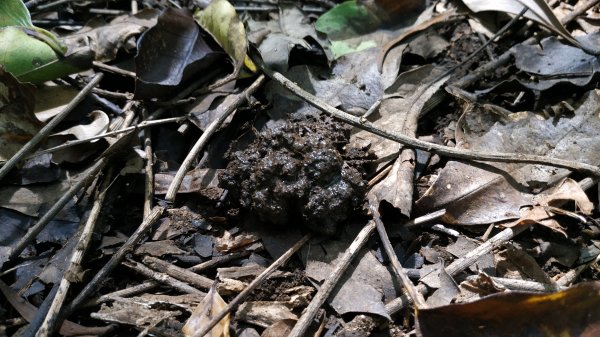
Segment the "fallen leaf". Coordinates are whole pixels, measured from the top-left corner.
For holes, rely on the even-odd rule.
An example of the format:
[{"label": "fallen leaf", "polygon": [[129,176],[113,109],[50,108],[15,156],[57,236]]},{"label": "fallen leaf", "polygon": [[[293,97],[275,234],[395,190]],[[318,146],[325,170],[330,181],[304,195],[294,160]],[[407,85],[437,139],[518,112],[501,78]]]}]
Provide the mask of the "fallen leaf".
[{"label": "fallen leaf", "polygon": [[133,15],[130,14],[119,16],[107,23],[104,19],[97,17],[93,18],[87,22],[83,28],[76,32],[68,35],[63,39],[64,43],[72,49],[74,48],[87,47],[94,51],[96,61],[105,62],[111,61],[115,59],[119,50],[125,49],[127,51],[136,50],[135,37],[139,35],[156,24],[159,11],[152,9],[145,9]]},{"label": "fallen leaf", "polygon": [[327,34],[332,44],[331,48],[335,58],[338,58],[346,54],[356,52],[370,48],[376,47],[377,43],[369,37],[361,38],[359,37],[378,27],[383,21],[365,6],[354,0],[344,2],[334,7],[319,17],[315,24],[315,28],[320,32]]},{"label": "fallen leaf", "polygon": [[91,55],[85,50],[72,50],[67,53],[67,49],[55,35],[43,29],[33,26],[28,10],[20,0],[5,0],[0,3],[0,44],[4,47],[0,55],[0,65],[4,65],[4,67],[22,82],[40,83],[83,70],[91,66]]},{"label": "fallen leaf", "polygon": [[554,14],[552,10],[544,0],[500,0],[496,1],[474,0],[462,0],[467,7],[474,12],[491,11],[496,11],[508,13],[516,15],[520,13],[523,8],[529,9],[523,16],[538,23],[549,29],[562,37],[570,43],[578,47],[586,49],[593,52],[596,48],[592,45],[582,43],[574,38],[565,28]]},{"label": "fallen leaf", "polygon": [[593,209],[593,204],[589,199],[579,184],[571,179],[567,178],[555,186],[533,197],[534,205],[530,207],[521,209],[521,215],[518,220],[502,225],[505,227],[512,227],[520,225],[537,224],[545,226],[562,234],[566,237],[568,237],[563,227],[559,224],[557,220],[553,219],[554,213],[545,207],[554,205],[561,206],[566,201],[574,201],[584,214],[590,214]]},{"label": "fallen leaf", "polygon": [[[569,170],[545,166],[503,163],[465,163],[449,161],[434,183],[416,203],[416,208],[425,213],[444,208],[457,224],[464,225],[486,224],[521,218],[521,207],[535,204],[534,195],[543,191],[558,183],[569,174]],[[478,151],[528,153],[584,162],[595,165],[600,164],[600,141],[596,130],[600,127],[600,119],[597,114],[597,107],[600,103],[600,99],[595,91],[591,91],[582,99],[573,116],[562,116],[557,119],[551,118],[543,118],[531,112],[522,112],[509,115],[507,120],[499,121],[497,115],[479,110],[465,114],[464,135],[466,143],[462,146]]]},{"label": "fallen leaf", "polygon": [[0,65],[0,162],[9,160],[28,141],[41,129],[43,125],[36,117],[33,112],[34,105],[35,101],[34,96],[34,87],[28,84],[22,84],[13,76],[9,73]]},{"label": "fallen leaf", "polygon": [[229,337],[230,315],[228,314],[216,325],[212,329],[209,334],[202,336],[196,336],[196,333],[206,325],[211,319],[225,308],[227,304],[216,291],[213,286],[202,301],[194,310],[191,316],[186,322],[182,330],[185,337]]},{"label": "fallen leaf", "polygon": [[255,325],[263,327],[268,327],[283,320],[289,320],[294,321],[299,318],[292,312],[292,308],[288,303],[277,301],[247,301],[240,305],[236,313],[236,319]]},{"label": "fallen leaf", "polygon": [[286,74],[290,66],[290,53],[295,49],[304,53],[308,53],[311,57],[303,57],[295,60],[297,64],[318,64],[322,63],[328,66],[333,59],[328,41],[324,38],[322,34],[317,33],[310,16],[302,11],[296,4],[291,4],[281,3],[279,5],[280,11],[278,21],[273,20],[265,21],[258,21],[250,20],[248,23],[248,37],[251,42],[257,45],[263,60],[268,67]]},{"label": "fallen leaf", "polygon": [[[357,255],[354,262],[344,274],[332,292],[327,301],[338,314],[355,313],[366,313],[387,319],[391,319],[385,309],[384,302],[393,298],[397,295],[394,282],[388,269],[374,256],[373,252],[365,249]],[[344,231],[341,238],[336,240],[330,239],[319,243],[320,249],[305,249],[302,255],[306,260],[306,276],[320,282],[331,276],[334,267],[354,238],[358,228],[357,226],[347,226]]]},{"label": "fallen leaf", "polygon": [[506,292],[495,294],[473,302],[461,304],[449,305],[431,309],[422,309],[417,311],[417,335],[423,337],[456,337],[473,336],[484,337],[501,336],[506,337],[529,336],[550,337],[554,336],[585,337],[591,337],[600,335],[600,310],[596,310],[600,304],[600,282],[590,282],[579,284],[569,289],[551,294],[539,294],[512,292]]},{"label": "fallen leaf", "polygon": [[[0,291],[15,310],[24,318],[29,322],[33,320],[38,309],[17,294],[9,287],[0,280]],[[103,335],[112,330],[112,326],[102,327],[85,327],[67,320],[65,320],[60,326],[59,333],[64,336],[98,335]]]},{"label": "fallen leaf", "polygon": [[176,92],[180,86],[199,74],[217,66],[218,62],[222,59],[223,54],[218,51],[218,46],[214,46],[209,36],[204,37],[202,31],[188,10],[168,8],[158,17],[156,25],[148,30],[140,39],[138,50],[135,60],[136,66],[136,82],[135,97],[139,99],[160,98],[165,98]]},{"label": "fallen leaf", "polygon": [[[245,62],[248,43],[244,26],[240,20],[234,7],[226,0],[213,0],[207,8],[194,14],[195,19],[215,40],[222,47],[232,60],[234,68],[233,73],[228,76],[219,82],[223,83],[227,82],[231,79],[237,77]],[[253,63],[248,60],[247,62]]]},{"label": "fallen leaf", "polygon": [[[597,75],[600,64],[597,57],[587,53],[578,48],[562,43],[555,37],[549,37],[542,40],[540,44],[530,45],[519,44],[511,48],[511,53],[515,58],[515,66],[528,74],[528,78],[519,78],[519,82],[528,88],[541,91],[549,89],[559,84],[568,83],[578,87],[583,87],[588,85]],[[592,43],[598,44],[600,38],[600,34],[590,34],[584,38]]]},{"label": "fallen leaf", "polygon": [[288,336],[291,331],[297,320],[291,319],[283,319],[274,323],[270,326],[266,328],[260,336],[261,337],[275,337]]}]

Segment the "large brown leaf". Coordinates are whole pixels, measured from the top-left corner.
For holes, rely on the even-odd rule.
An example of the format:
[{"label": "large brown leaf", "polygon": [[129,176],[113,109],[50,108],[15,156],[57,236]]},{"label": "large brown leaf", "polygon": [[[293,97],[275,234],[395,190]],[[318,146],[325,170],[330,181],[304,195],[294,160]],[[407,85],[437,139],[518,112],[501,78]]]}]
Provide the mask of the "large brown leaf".
[{"label": "large brown leaf", "polygon": [[567,290],[551,294],[535,294],[512,292],[496,294],[471,303],[450,305],[429,309],[419,310],[417,315],[418,327],[418,335],[422,337],[462,337],[467,336],[490,337],[494,336],[511,337],[551,337],[555,336],[574,337],[591,337],[600,335],[600,286],[599,282],[581,284]]}]

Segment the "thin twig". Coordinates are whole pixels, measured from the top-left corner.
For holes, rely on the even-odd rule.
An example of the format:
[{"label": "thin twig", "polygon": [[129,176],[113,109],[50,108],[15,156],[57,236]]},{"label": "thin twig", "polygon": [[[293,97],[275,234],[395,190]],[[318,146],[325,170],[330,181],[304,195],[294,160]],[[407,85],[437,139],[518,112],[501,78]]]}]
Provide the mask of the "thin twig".
[{"label": "thin twig", "polygon": [[89,184],[104,167],[107,162],[107,158],[102,158],[90,168],[82,174],[83,178],[74,185],[69,188],[42,217],[38,220],[34,226],[30,227],[25,235],[12,247],[7,260],[12,260],[19,256],[29,243],[33,241],[36,237],[45,227],[62,209],[83,187]]},{"label": "thin twig", "polygon": [[136,230],[111,258],[96,274],[87,284],[84,288],[68,306],[64,309],[64,317],[67,317],[77,309],[89,295],[96,291],[98,286],[104,279],[124,258],[145,235],[151,229],[154,224],[160,217],[164,211],[164,208],[160,206],[155,206],[152,211],[142,222]]},{"label": "thin twig", "polygon": [[207,294],[186,283],[176,279],[164,273],[157,272],[151,269],[136,261],[131,260],[127,260],[122,262],[121,264],[145,276],[146,277],[166,285],[174,289],[176,289],[184,293],[203,296]]},{"label": "thin twig", "polygon": [[230,253],[226,255],[214,257],[210,260],[201,263],[188,268],[190,271],[198,273],[198,272],[206,270],[228,262],[234,260],[242,258],[247,256],[252,253],[249,251],[238,252]]},{"label": "thin twig", "polygon": [[190,169],[194,160],[206,145],[212,136],[229,116],[259,88],[266,78],[264,75],[260,75],[251,85],[242,92],[231,98],[231,102],[228,104],[227,99],[219,108],[224,107],[218,118],[212,121],[190,151],[182,163],[171,183],[165,196],[165,200],[168,202],[173,202],[185,175]]},{"label": "thin twig", "polygon": [[82,307],[89,307],[98,305],[105,302],[111,301],[117,298],[122,298],[136,295],[142,293],[147,292],[153,289],[159,285],[159,283],[153,280],[149,280],[133,286],[100,296],[85,303]]},{"label": "thin twig", "polygon": [[192,285],[197,288],[206,289],[210,289],[214,282],[215,281],[203,276],[195,273],[189,270],[177,266],[152,256],[145,256],[142,261],[146,265],[155,270],[163,272],[168,275],[174,278]]},{"label": "thin twig", "polygon": [[578,2],[576,7],[574,8],[572,12],[569,13],[560,19],[561,23],[565,25],[584,13],[595,5],[599,3],[600,3],[600,0],[591,0],[586,2],[580,1]]},{"label": "thin twig", "polygon": [[[566,287],[555,285],[557,284],[544,283],[533,281],[517,279],[513,279],[500,277],[488,276],[491,280],[506,288],[510,290],[517,291],[539,292],[546,293],[553,292],[559,290],[564,290]],[[477,275],[467,277],[466,281],[472,280],[476,280],[481,276]]]},{"label": "thin twig", "polygon": [[391,263],[394,276],[396,277],[398,282],[403,285],[407,293],[410,297],[417,308],[418,309],[428,308],[423,297],[418,291],[415,286],[409,278],[401,264],[396,253],[395,253],[390,241],[384,225],[376,206],[370,204],[370,209],[373,215],[373,218],[375,222],[378,233],[387,256]]},{"label": "thin twig", "polygon": [[62,111],[51,120],[9,160],[0,168],[0,180],[2,180],[10,171],[20,161],[42,141],[47,137],[58,124],[64,120],[67,116],[87,95],[100,81],[103,75],[98,73],[69,103]]},{"label": "thin twig", "polygon": [[302,238],[282,255],[260,274],[240,293],[223,309],[217,314],[199,331],[194,334],[195,337],[200,337],[204,336],[219,322],[238,305],[274,271],[284,265],[289,258],[296,252],[310,239],[311,235],[307,234]]},{"label": "thin twig", "polygon": [[380,129],[373,124],[367,121],[363,123],[361,119],[331,106],[320,99],[304,90],[281,74],[265,67],[264,63],[255,61],[268,76],[283,86],[297,96],[303,99],[313,106],[339,120],[356,127],[402,144],[406,146],[438,154],[457,159],[496,162],[512,162],[519,163],[540,164],[569,169],[575,171],[584,172],[600,178],[600,167],[584,163],[549,157],[544,156],[516,153],[507,153],[474,151],[449,147],[427,142],[411,137],[406,136],[401,134]]},{"label": "thin twig", "polygon": [[134,78],[135,80],[136,76],[136,72],[129,71],[113,66],[97,61],[93,61],[93,65],[98,68],[102,70],[103,70],[117,74],[127,77]]},{"label": "thin twig", "polygon": [[63,274],[58,291],[42,324],[35,337],[47,337],[53,335],[54,331],[58,325],[60,312],[71,284],[71,280],[82,273],[81,267],[81,263],[91,241],[94,229],[103,207],[106,195],[112,179],[112,169],[108,169],[108,173],[106,175],[102,185],[94,203],[89,216],[84,226],[77,244],[74,250],[68,267]]},{"label": "thin twig", "polygon": [[[92,306],[100,304],[104,302],[110,301],[115,298],[132,296],[136,294],[149,291],[159,285],[158,282],[149,280],[137,285],[110,293],[101,296],[86,303],[85,306]],[[189,272],[198,273],[204,270],[209,269],[228,262],[237,259],[250,255],[250,251],[245,251],[241,252],[238,252],[216,257],[210,260],[194,266],[184,269]]]},{"label": "thin twig", "polygon": [[[144,193],[143,216],[146,217],[150,212],[153,204],[154,188],[154,153],[152,145],[152,134],[151,129],[147,129],[144,133],[144,149],[146,157],[144,175],[145,173],[144,188]],[[148,116],[144,109],[143,116],[146,120]]]},{"label": "thin twig", "polygon": [[323,305],[333,290],[333,289],[354,258],[366,243],[372,234],[375,228],[375,222],[369,221],[367,225],[361,230],[351,244],[340,258],[330,275],[321,286],[319,290],[293,328],[287,337],[303,337],[320,307]]},{"label": "thin twig", "polygon": [[81,144],[90,142],[91,141],[103,138],[115,136],[124,133],[130,132],[138,129],[147,128],[153,126],[171,123],[178,123],[184,121],[187,117],[172,117],[174,118],[169,118],[142,122],[137,125],[127,127],[113,131],[108,132],[87,138],[79,140],[69,141],[61,145],[57,146],[47,149],[39,151],[27,157],[28,159],[37,156],[44,154],[51,153]]}]

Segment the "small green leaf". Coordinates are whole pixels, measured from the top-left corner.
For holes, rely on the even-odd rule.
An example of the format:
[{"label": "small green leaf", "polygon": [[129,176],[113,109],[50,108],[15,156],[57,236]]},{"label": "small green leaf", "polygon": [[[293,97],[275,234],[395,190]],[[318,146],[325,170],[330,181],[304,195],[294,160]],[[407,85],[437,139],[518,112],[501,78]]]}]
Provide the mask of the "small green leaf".
[{"label": "small green leaf", "polygon": [[245,29],[243,24],[238,17],[234,7],[226,0],[213,0],[211,4],[202,11],[195,13],[194,17],[199,24],[214,38],[230,57],[233,61],[234,65],[234,72],[227,79],[236,77],[239,73],[244,63],[248,46]]},{"label": "small green leaf", "polygon": [[21,0],[0,0],[0,27],[17,26],[22,26],[31,27],[33,26],[29,12],[24,4]]},{"label": "small green leaf", "polygon": [[381,24],[380,20],[364,6],[360,5],[354,0],[345,2],[334,7],[319,17],[315,24],[315,29],[328,35],[331,40],[340,40],[355,37],[370,32]]},{"label": "small green leaf", "polygon": [[334,7],[319,17],[315,24],[315,30],[326,34],[331,42],[331,49],[336,59],[346,54],[357,52],[377,46],[376,42],[366,34],[372,31],[381,24],[381,20],[366,7],[354,0],[345,2]]}]

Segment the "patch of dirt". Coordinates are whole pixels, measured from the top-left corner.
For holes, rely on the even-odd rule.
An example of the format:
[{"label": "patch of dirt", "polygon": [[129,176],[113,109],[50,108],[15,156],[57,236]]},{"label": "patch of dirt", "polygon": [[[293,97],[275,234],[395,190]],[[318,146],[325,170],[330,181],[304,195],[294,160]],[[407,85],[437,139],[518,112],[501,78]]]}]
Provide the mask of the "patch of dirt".
[{"label": "patch of dirt", "polygon": [[249,297],[247,301],[289,301],[292,297],[284,291],[288,289],[307,284],[309,283],[301,271],[295,271],[289,276],[281,278],[274,278],[265,280],[259,287],[255,289]]},{"label": "patch of dirt", "polygon": [[227,189],[233,200],[238,201],[241,207],[258,216],[262,221],[281,226],[291,223],[299,223],[317,232],[329,235],[335,233],[338,224],[360,209],[363,204],[366,190],[363,166],[367,155],[364,151],[347,147],[351,128],[325,117],[318,120],[313,119],[289,122],[282,127],[262,133],[245,150],[233,152],[229,156],[230,161],[226,169],[219,175],[219,186]]}]

